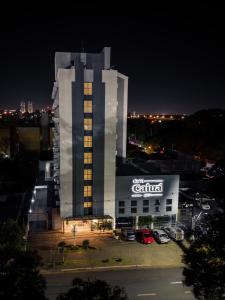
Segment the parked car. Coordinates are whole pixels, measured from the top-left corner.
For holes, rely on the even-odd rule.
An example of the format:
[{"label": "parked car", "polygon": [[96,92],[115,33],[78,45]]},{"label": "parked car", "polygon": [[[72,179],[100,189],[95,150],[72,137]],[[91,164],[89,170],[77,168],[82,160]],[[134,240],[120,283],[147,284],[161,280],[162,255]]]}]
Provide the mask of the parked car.
[{"label": "parked car", "polygon": [[127,229],[129,230],[123,230],[122,234],[124,238],[128,241],[134,241],[136,237],[135,236],[135,232],[131,229]]},{"label": "parked car", "polygon": [[136,237],[137,241],[139,241],[141,243],[146,244],[150,244],[154,242],[155,241],[151,230],[147,229],[141,229],[136,231]]},{"label": "parked car", "polygon": [[181,228],[177,227],[170,227],[169,226],[161,228],[167,233],[170,238],[175,240],[178,241],[182,241],[184,238],[184,232]]},{"label": "parked car", "polygon": [[162,243],[167,243],[171,240],[170,239],[166,233],[163,230],[157,229],[153,231],[153,236],[155,240],[159,243],[164,244]]}]

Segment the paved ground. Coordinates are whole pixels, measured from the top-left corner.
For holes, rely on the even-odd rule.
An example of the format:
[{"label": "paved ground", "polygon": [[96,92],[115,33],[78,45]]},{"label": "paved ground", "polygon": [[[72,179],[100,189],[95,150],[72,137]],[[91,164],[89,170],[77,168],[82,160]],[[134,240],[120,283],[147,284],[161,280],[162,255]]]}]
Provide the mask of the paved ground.
[{"label": "paved ground", "polygon": [[[54,266],[52,267],[59,269],[89,267],[94,267],[133,265],[143,265],[157,267],[175,267],[182,266],[182,257],[183,253],[180,247],[176,243],[172,241],[168,244],[157,244],[156,242],[150,245],[144,245],[134,241],[130,241],[116,240],[112,238],[110,233],[93,233],[88,236],[84,235],[77,236],[76,241],[77,246],[82,244],[83,239],[89,239],[91,248],[87,250],[82,249],[75,251],[66,251],[64,255],[55,250],[57,243],[61,240],[65,240],[69,245],[74,243],[73,237],[69,236],[62,236],[58,233],[51,233],[45,233],[33,236],[30,241],[32,247],[38,249],[40,254],[44,258],[45,268]],[[59,264],[64,260],[64,264]]]},{"label": "paved ground", "polygon": [[104,280],[113,285],[118,285],[125,288],[126,291],[130,300],[143,300],[147,299],[164,300],[191,300],[195,299],[191,292],[190,288],[187,287],[182,284],[182,268],[173,268],[157,269],[152,268],[148,269],[140,269],[112,271],[88,272],[79,272],[73,273],[69,272],[45,275],[47,280],[47,295],[50,300],[56,299],[56,297],[59,293],[67,291],[71,286],[72,278],[77,277],[94,279],[96,278]]}]

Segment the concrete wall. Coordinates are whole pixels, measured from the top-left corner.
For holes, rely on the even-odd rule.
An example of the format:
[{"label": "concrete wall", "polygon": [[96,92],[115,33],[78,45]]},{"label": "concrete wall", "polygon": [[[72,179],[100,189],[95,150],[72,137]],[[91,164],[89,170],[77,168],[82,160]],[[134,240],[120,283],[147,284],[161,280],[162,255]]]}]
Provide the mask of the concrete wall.
[{"label": "concrete wall", "polygon": [[118,101],[117,112],[117,147],[116,145],[117,151],[117,156],[124,158],[126,158],[126,154],[127,134],[127,113],[128,93],[128,77],[118,73],[118,88],[117,97]]},{"label": "concrete wall", "polygon": [[72,216],[73,212],[73,198],[72,200],[73,192],[73,176],[72,153],[72,95],[72,82],[75,81],[75,69],[58,69],[59,100],[59,110],[60,116],[59,120],[60,132],[60,188],[60,213],[61,217],[65,217]]},{"label": "concrete wall", "polygon": [[105,83],[105,131],[104,154],[104,215],[109,215],[114,218],[115,216],[115,187],[116,159],[116,131],[117,109],[117,71],[112,70],[108,71],[104,70],[102,73],[102,78]]}]

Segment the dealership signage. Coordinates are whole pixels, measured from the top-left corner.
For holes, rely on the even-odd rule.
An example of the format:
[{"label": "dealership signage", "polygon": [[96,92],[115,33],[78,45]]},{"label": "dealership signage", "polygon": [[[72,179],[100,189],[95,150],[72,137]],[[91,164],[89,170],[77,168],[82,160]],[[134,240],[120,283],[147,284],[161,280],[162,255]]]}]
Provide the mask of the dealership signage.
[{"label": "dealership signage", "polygon": [[132,189],[132,194],[131,196],[136,198],[138,197],[142,197],[147,198],[145,197],[159,196],[163,196],[163,183],[164,183],[162,179],[147,179],[140,178],[136,179],[133,179],[132,182],[131,191]]}]

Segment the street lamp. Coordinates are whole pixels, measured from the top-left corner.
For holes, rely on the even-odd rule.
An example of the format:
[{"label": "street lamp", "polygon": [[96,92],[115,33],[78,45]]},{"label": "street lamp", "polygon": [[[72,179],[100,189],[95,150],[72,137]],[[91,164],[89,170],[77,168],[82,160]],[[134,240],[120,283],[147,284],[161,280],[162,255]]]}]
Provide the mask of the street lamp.
[{"label": "street lamp", "polygon": [[77,229],[76,228],[76,224],[73,224],[72,226],[72,230],[71,230],[73,234],[74,240],[74,246],[76,246],[76,233]]}]

